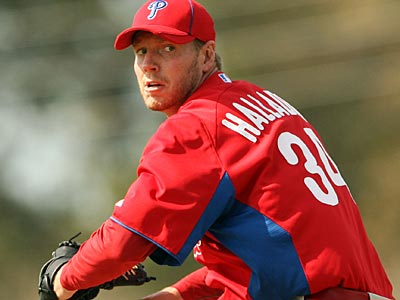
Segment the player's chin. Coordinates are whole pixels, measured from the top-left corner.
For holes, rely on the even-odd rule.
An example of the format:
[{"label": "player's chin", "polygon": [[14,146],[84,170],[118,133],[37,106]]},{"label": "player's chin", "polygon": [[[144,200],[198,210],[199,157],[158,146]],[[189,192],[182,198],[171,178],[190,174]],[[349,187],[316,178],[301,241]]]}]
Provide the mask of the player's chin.
[{"label": "player's chin", "polygon": [[173,115],[178,112],[180,106],[178,105],[174,105],[170,106],[160,106],[152,107],[148,108],[151,109],[153,111],[161,112],[165,114],[168,118],[169,117]]},{"label": "player's chin", "polygon": [[163,112],[169,110],[173,105],[173,104],[166,101],[165,100],[165,99],[157,97],[148,97],[146,98],[145,99],[145,104],[148,109],[154,111]]}]

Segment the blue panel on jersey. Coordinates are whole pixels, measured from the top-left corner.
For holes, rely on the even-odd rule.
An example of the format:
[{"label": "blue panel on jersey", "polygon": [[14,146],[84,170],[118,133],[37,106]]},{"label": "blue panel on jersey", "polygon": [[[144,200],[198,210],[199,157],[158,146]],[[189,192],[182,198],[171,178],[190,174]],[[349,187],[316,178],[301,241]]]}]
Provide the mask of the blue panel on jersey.
[{"label": "blue panel on jersey", "polygon": [[249,287],[249,292],[253,300],[284,300],[291,299],[298,295],[305,295],[310,293],[306,277],[289,233],[270,219],[253,208],[234,199],[235,190],[229,176],[225,174],[202,216],[179,253],[175,255],[152,240],[112,218],[116,222],[128,229],[140,235],[157,245],[158,249],[149,257],[157,263],[174,266],[181,265],[196,244],[208,230],[227,248],[245,262],[252,269],[252,275]]},{"label": "blue panel on jersey", "polygon": [[291,299],[296,296],[309,294],[309,286],[300,261],[289,234],[281,227],[255,209],[237,201],[233,206],[229,214],[224,218],[219,220],[210,230],[218,240],[239,257],[252,269],[252,275],[249,290],[250,294],[254,300],[265,300],[263,299],[276,300]]},{"label": "blue panel on jersey", "polygon": [[156,246],[160,247],[149,257],[159,264],[170,265],[172,266],[181,265],[190,253],[198,241],[203,237],[205,233],[216,220],[228,209],[235,203],[234,196],[235,193],[233,185],[228,175],[225,173],[220,182],[213,196],[199,221],[198,222],[179,253],[175,255],[159,245]]}]

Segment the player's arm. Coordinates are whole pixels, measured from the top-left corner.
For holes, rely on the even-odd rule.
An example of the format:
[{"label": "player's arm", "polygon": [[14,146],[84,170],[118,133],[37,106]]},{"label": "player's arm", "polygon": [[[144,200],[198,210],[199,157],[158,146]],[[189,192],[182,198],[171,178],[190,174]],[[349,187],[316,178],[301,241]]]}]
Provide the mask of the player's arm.
[{"label": "player's arm", "polygon": [[143,300],[184,300],[177,289],[173,287],[167,287],[155,293],[150,295],[140,299]]},{"label": "player's arm", "polygon": [[154,250],[156,246],[138,235],[129,231],[108,219],[98,230],[94,232],[88,240],[82,244],[78,252],[65,266],[61,274],[60,280],[63,288],[71,291],[84,289],[101,284],[116,278],[127,271],[133,266],[145,260]]},{"label": "player's arm", "polygon": [[143,300],[187,300],[185,299],[195,300],[202,299],[215,300],[219,298],[223,292],[222,290],[210,287],[206,285],[205,279],[208,271],[206,267],[203,267],[193,272],[186,276],[170,287],[165,288],[162,290],[156,293],[143,298]]},{"label": "player's arm", "polygon": [[205,279],[207,275],[208,270],[206,267],[202,267],[183,278],[173,285],[173,288],[176,288],[182,296],[183,299],[204,299],[206,298],[211,300],[219,298],[223,292],[222,290],[210,287],[206,285]]},{"label": "player's arm", "polygon": [[63,266],[57,273],[54,279],[53,285],[54,287],[54,292],[56,293],[57,297],[58,300],[65,300],[71,298],[77,290],[68,290],[63,287],[60,281],[60,277],[63,270],[65,266]]}]

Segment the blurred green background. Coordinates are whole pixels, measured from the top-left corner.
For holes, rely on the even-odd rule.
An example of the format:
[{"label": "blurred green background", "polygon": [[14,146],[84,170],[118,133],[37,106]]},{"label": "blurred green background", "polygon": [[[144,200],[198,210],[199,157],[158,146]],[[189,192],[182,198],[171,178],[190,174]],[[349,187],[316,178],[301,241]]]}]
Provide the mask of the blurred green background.
[{"label": "blurred green background", "polygon": [[[144,145],[165,116],[147,111],[138,92],[132,69],[133,56],[131,50],[119,52],[112,49],[115,35],[130,25],[133,14],[144,1],[79,0],[2,0],[0,4],[0,234],[0,283],[1,299],[35,300],[39,269],[60,240],[69,238],[79,231],[83,231],[80,241],[86,239],[111,213],[115,202],[123,197],[130,183],[135,180],[137,163]],[[400,213],[400,17],[400,0],[254,0],[244,1],[236,0],[216,1],[199,1],[206,6],[216,21],[218,51],[223,58],[224,69],[232,79],[247,79],[275,92],[296,106],[317,128],[359,205],[370,237],[376,246],[395,288],[395,296],[400,297],[400,257],[399,253]],[[174,281],[197,266],[190,257],[182,268],[160,267],[146,261],[147,270],[159,280],[144,287],[124,288],[101,292],[99,299],[135,299]]]}]

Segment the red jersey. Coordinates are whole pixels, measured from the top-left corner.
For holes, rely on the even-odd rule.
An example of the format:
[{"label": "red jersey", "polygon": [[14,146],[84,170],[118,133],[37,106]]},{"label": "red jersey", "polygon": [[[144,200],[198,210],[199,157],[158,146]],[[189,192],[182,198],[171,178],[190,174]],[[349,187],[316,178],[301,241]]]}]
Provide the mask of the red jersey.
[{"label": "red jersey", "polygon": [[207,286],[224,291],[220,299],[289,299],[337,286],[371,292],[392,298],[392,288],[374,248],[367,236],[358,209],[340,172],[327,152],[317,132],[298,111],[277,95],[245,81],[232,81],[223,73],[215,73],[181,106],[177,113],[166,120],[150,140],[143,153],[138,170],[138,179],[132,184],[124,200],[117,204],[111,220],[151,242],[157,247],[150,257],[159,264],[180,265],[194,248],[195,259],[206,266],[205,282]]}]

